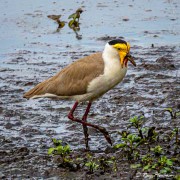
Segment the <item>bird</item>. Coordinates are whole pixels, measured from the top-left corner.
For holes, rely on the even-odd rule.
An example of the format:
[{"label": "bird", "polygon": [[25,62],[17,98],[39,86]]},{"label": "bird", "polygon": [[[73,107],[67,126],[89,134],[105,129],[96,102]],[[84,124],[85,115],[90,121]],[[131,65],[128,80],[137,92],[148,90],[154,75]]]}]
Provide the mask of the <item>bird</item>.
[{"label": "bird", "polygon": [[[23,97],[27,99],[46,98],[54,98],[60,100],[71,100],[75,101],[73,106],[68,115],[68,118],[71,120],[82,124],[85,138],[85,143],[87,151],[89,148],[89,140],[88,127],[92,127],[98,130],[102,133],[109,144],[112,145],[112,141],[108,132],[104,127],[93,124],[87,121],[87,117],[93,102],[122,81],[126,74],[128,66],[128,62],[131,62],[135,67],[136,65],[134,58],[130,53],[130,44],[122,39],[114,39],[106,43],[103,52],[97,52],[81,58],[72,63],[53,76],[46,80],[38,84],[33,88],[24,94]],[[82,118],[74,118],[74,112],[80,102],[87,102],[87,107]]]}]

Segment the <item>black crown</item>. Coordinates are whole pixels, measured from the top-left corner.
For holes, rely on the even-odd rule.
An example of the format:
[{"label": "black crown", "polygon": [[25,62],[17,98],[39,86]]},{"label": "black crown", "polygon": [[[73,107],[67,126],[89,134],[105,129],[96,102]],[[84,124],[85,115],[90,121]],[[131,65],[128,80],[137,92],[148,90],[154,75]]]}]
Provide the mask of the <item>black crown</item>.
[{"label": "black crown", "polygon": [[123,40],[119,39],[115,39],[117,40],[113,40],[108,42],[109,44],[109,45],[122,44],[126,44],[127,46],[127,42]]}]

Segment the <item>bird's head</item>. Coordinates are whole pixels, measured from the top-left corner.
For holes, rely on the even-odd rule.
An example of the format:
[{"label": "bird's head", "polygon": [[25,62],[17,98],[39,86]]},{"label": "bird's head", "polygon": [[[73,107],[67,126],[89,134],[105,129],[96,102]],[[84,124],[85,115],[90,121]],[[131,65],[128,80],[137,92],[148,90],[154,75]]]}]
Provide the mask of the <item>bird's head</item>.
[{"label": "bird's head", "polygon": [[109,53],[113,54],[114,56],[118,56],[119,60],[120,58],[120,63],[122,67],[127,66],[127,62],[130,61],[135,67],[136,65],[136,64],[133,57],[130,54],[130,45],[129,43],[125,41],[120,39],[116,39],[116,40],[109,41],[107,44],[109,51]]}]

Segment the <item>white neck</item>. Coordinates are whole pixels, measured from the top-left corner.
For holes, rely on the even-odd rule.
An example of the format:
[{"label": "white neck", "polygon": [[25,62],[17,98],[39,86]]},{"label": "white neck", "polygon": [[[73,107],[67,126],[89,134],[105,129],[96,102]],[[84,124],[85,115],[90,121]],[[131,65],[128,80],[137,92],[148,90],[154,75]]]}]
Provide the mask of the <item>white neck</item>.
[{"label": "white neck", "polygon": [[[104,64],[105,62],[105,67],[104,71],[113,71],[114,73],[117,69],[118,73],[122,70],[119,69],[126,69],[126,67],[124,67],[122,68],[120,63],[120,59],[118,51],[113,47],[107,43],[105,46],[105,48],[102,55],[103,56]],[[113,72],[109,72],[111,73]]]},{"label": "white neck", "polygon": [[117,50],[108,44],[106,44],[105,48],[102,55],[104,62],[104,74],[103,74],[96,78],[89,84],[87,92],[97,92],[98,96],[103,94],[116,85],[120,82],[121,82],[124,77],[126,73],[127,69],[126,67],[121,67],[119,54]]},{"label": "white neck", "polygon": [[111,81],[113,85],[121,81],[124,77],[127,71],[127,68],[125,67],[122,68],[121,66],[119,54],[118,52],[115,48],[111,46],[107,43],[103,52],[103,58],[105,65],[104,69],[104,73],[105,77]]},{"label": "white neck", "polygon": [[107,43],[105,46],[103,53],[104,62],[107,63],[109,63],[104,59],[119,59],[119,56],[118,51]]}]

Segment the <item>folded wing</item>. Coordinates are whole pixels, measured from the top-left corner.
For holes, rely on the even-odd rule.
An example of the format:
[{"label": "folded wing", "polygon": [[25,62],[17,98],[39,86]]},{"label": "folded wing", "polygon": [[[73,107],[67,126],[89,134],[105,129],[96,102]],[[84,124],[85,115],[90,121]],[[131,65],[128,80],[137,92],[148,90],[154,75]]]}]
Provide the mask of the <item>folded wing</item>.
[{"label": "folded wing", "polygon": [[47,93],[59,96],[69,96],[86,94],[87,88],[90,82],[95,78],[104,73],[104,62],[102,58],[102,53],[97,53],[83,58],[71,64],[62,70],[54,76],[42,82],[37,85],[32,89],[26,93],[25,93],[23,97],[28,98],[28,99],[33,97],[34,96],[39,95],[43,95]]}]

